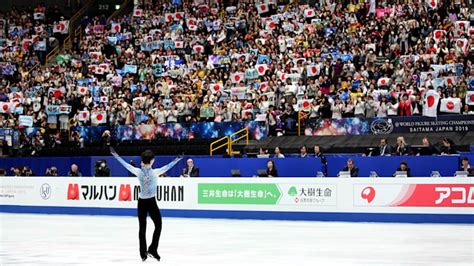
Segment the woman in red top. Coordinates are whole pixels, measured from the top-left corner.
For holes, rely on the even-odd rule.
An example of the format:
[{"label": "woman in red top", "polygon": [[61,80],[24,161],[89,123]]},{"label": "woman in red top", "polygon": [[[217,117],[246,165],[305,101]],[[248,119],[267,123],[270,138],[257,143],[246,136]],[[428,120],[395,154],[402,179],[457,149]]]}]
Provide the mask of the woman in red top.
[{"label": "woman in red top", "polygon": [[402,98],[399,103],[398,110],[399,117],[400,116],[411,116],[411,103],[409,99],[407,94],[403,94]]}]

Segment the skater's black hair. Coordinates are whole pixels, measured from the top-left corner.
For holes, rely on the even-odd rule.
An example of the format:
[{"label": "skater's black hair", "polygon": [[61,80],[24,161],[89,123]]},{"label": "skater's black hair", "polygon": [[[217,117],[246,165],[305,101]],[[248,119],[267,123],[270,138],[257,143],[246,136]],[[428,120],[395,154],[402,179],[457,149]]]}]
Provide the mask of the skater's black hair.
[{"label": "skater's black hair", "polygon": [[145,164],[150,164],[152,160],[153,160],[155,156],[153,152],[151,150],[147,150],[143,152],[142,151],[141,158],[142,162]]}]

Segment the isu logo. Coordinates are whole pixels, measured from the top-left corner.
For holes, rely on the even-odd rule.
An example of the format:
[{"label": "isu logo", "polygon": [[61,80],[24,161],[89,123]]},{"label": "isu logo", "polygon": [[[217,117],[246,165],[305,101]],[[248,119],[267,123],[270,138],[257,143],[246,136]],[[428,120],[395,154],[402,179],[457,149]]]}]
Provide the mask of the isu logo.
[{"label": "isu logo", "polygon": [[68,188],[68,192],[67,199],[70,200],[79,200],[79,188],[78,184],[69,184]]},{"label": "isu logo", "polygon": [[131,189],[130,185],[128,183],[127,185],[121,184],[120,187],[119,197],[119,201],[131,201],[132,196]]},{"label": "isu logo", "polygon": [[361,198],[367,200],[368,203],[370,203],[374,200],[376,193],[374,188],[369,186],[369,187],[364,188],[361,193]]}]

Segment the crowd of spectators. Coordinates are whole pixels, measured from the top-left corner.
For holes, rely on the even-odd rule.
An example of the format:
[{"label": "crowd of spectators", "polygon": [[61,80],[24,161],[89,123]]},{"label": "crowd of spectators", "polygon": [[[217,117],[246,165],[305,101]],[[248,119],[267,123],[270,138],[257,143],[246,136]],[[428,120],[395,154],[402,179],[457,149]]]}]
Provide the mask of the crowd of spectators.
[{"label": "crowd of spectators", "polygon": [[[471,114],[472,109],[465,97],[472,78],[472,38],[469,31],[469,21],[473,19],[471,9],[462,1],[436,1],[437,7],[432,7],[423,1],[388,1],[388,6],[371,6],[369,1],[324,1],[310,5],[294,4],[278,5],[273,1],[240,1],[234,6],[196,4],[192,1],[156,1],[147,0],[134,7],[133,12],[108,21],[103,17],[83,18],[83,39],[74,39],[71,46],[61,52],[53,66],[35,69],[26,75],[27,68],[44,59],[44,53],[35,49],[37,43],[24,47],[24,41],[33,38],[47,39],[46,48],[59,38],[53,31],[56,24],[64,19],[55,9],[47,13],[40,5],[32,13],[14,10],[4,17],[4,30],[2,79],[0,89],[0,102],[15,102],[15,107],[0,114],[0,127],[19,127],[18,115],[32,116],[34,127],[67,129],[70,125],[92,125],[159,124],[169,122],[266,120],[271,127],[289,119],[296,120],[298,111],[305,109],[311,118],[374,117],[423,115],[424,92],[436,90],[442,98],[454,99],[454,113]],[[50,105],[60,106],[65,112],[51,114]],[[32,17],[41,10],[45,16],[42,21]],[[36,27],[42,27],[41,35],[34,32]],[[13,24],[18,30],[9,31]]]}]

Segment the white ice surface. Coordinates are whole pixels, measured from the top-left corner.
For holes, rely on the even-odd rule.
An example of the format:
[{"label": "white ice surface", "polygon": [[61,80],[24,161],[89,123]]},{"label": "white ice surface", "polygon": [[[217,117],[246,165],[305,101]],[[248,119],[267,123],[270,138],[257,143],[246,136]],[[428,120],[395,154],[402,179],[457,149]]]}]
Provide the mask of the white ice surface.
[{"label": "white ice surface", "polygon": [[[163,218],[163,230],[158,253],[162,256],[161,265],[283,265],[287,266],[318,265],[474,265],[474,227],[470,225],[354,223],[240,220]],[[0,213],[0,265],[139,265],[158,264],[156,260],[148,259],[145,263],[140,261],[138,249],[138,220],[134,217],[89,216],[10,214]],[[152,221],[148,219],[147,238],[150,242],[153,226]]]}]

